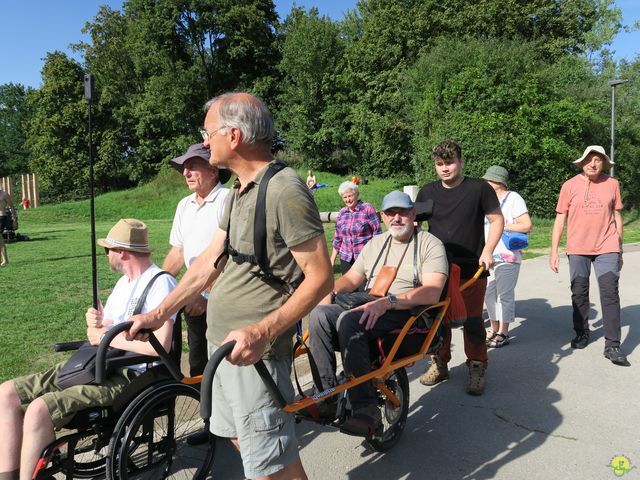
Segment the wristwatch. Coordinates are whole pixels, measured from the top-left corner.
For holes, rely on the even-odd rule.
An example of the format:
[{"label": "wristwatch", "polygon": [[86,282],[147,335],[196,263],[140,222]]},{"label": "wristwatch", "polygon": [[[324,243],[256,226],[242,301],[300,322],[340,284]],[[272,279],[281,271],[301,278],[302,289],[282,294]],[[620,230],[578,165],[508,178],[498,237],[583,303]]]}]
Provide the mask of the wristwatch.
[{"label": "wristwatch", "polygon": [[391,294],[390,293],[387,297],[391,304],[392,308],[396,306],[398,303],[397,297],[395,295]]}]

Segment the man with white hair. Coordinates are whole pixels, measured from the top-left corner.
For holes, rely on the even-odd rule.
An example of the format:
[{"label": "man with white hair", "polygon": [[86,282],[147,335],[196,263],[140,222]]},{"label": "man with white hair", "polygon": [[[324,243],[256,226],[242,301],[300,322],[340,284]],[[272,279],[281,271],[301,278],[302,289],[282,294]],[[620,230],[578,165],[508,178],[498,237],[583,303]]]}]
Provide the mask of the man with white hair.
[{"label": "man with white hair", "polygon": [[[384,197],[381,207],[382,219],[389,231],[376,235],[363,249],[350,270],[336,281],[333,293],[311,312],[309,324],[309,336],[310,348],[322,385],[316,386],[324,390],[337,386],[335,349],[341,352],[344,370],[347,376],[361,376],[371,371],[369,341],[393,330],[401,328],[411,315],[412,307],[438,303],[448,275],[448,265],[444,245],[435,236],[414,226],[416,209],[409,195],[399,191],[392,191]],[[348,393],[353,413],[340,427],[344,433],[366,437],[377,433],[382,425],[375,389],[369,381],[350,389]],[[349,311],[333,303],[338,293],[355,291],[364,284],[366,290],[377,285],[376,280],[384,278],[380,273],[391,268],[397,269],[390,284],[384,286],[384,295]],[[331,397],[317,407],[323,420],[334,420],[337,397]]]},{"label": "man with white hair", "polygon": [[[206,249],[218,228],[229,189],[222,186],[230,179],[231,173],[228,169],[219,169],[209,163],[210,151],[201,144],[196,144],[189,147],[185,154],[171,160],[171,165],[183,176],[188,187],[192,194],[182,199],[177,206],[170,235],[171,248],[164,260],[162,268],[176,277],[182,269],[183,265],[188,269],[195,259]],[[184,315],[187,328],[190,373],[191,377],[203,374],[208,358],[206,335],[206,308],[209,292],[205,290],[196,296],[184,307]]]},{"label": "man with white hair", "polygon": [[628,365],[627,358],[620,350],[621,331],[620,322],[620,302],[618,289],[620,270],[622,266],[623,224],[621,212],[622,205],[619,181],[603,173],[604,168],[610,169],[613,164],[602,146],[593,145],[586,148],[582,156],[572,163],[583,171],[562,185],[556,209],[557,214],[553,225],[550,264],[551,269],[557,273],[559,269],[558,250],[565,224],[568,223],[566,245],[571,283],[573,314],[573,324],[576,335],[571,344],[572,348],[583,349],[589,344],[589,330],[588,319],[590,307],[589,294],[589,278],[592,263],[595,269],[600,292],[605,341],[604,356],[616,365]]},{"label": "man with white hair", "polygon": [[[307,479],[299,456],[293,416],[278,408],[254,367],[248,368],[262,358],[287,402],[295,398],[290,376],[292,361],[292,339],[297,321],[308,313],[332,288],[333,278],[322,225],[312,194],[293,169],[284,167],[270,178],[264,199],[266,259],[258,258],[254,241],[254,222],[258,207],[260,187],[267,173],[273,173],[271,146],[274,130],[272,115],[258,97],[246,93],[236,92],[222,95],[206,103],[204,146],[211,150],[210,164],[232,170],[238,177],[229,196],[223,217],[211,243],[189,268],[172,294],[155,310],[147,314],[132,317],[134,324],[129,332],[129,338],[146,338],[140,329],[159,327],[168,315],[176,311],[189,299],[214,282],[207,308],[207,335],[211,354],[221,345],[232,340],[236,342],[234,349],[219,366],[213,383],[211,429],[214,434],[231,439],[240,450],[246,478]],[[267,260],[269,272],[264,272],[262,260]]]}]

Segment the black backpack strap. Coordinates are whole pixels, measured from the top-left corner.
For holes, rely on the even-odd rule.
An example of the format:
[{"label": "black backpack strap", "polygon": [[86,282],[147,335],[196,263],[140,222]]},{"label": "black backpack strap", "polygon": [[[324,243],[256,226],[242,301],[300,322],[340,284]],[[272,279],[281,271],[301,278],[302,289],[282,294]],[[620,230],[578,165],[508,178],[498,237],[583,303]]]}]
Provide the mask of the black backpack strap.
[{"label": "black backpack strap", "polygon": [[172,275],[166,271],[161,271],[152,277],[146,286],[141,295],[131,316],[141,313],[143,307],[147,296],[156,279],[162,275]]},{"label": "black backpack strap", "polygon": [[413,268],[413,273],[414,277],[413,282],[413,287],[416,288],[421,286],[418,267],[418,232],[417,227],[414,227],[414,233],[413,237],[414,243]]},{"label": "black backpack strap", "polygon": [[254,256],[256,257],[257,263],[264,277],[271,280],[276,278],[272,274],[267,255],[266,238],[266,198],[267,188],[270,180],[273,176],[286,167],[285,163],[275,162],[269,165],[260,183],[257,198],[257,202],[254,217]]}]

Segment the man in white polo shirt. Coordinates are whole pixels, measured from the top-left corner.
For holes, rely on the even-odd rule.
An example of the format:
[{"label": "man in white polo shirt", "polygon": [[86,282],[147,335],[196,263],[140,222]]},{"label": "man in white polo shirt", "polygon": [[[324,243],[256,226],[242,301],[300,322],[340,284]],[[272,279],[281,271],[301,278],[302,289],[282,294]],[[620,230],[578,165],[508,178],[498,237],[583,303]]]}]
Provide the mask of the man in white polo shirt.
[{"label": "man in white polo shirt", "polygon": [[[193,193],[180,201],[177,207],[170,236],[171,249],[165,258],[162,268],[175,276],[181,271],[183,264],[187,269],[191,264],[210,243],[222,215],[225,202],[229,189],[222,186],[230,179],[231,171],[214,167],[209,164],[210,150],[201,144],[195,144],[190,147],[184,155],[171,160],[172,166],[182,173],[188,187]],[[201,375],[208,360],[206,332],[206,313],[208,292],[205,291],[185,305],[184,315],[187,326],[189,353],[190,376]]]}]

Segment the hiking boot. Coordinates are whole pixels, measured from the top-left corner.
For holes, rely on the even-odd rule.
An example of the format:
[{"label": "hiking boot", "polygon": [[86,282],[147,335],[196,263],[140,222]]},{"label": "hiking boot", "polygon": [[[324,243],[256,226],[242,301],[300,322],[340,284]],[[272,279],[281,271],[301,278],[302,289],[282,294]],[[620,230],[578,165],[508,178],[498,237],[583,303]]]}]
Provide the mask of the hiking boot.
[{"label": "hiking boot", "polygon": [[575,338],[571,340],[571,347],[573,348],[580,349],[584,349],[589,343],[589,332],[585,332],[581,334],[577,334]]},{"label": "hiking boot", "polygon": [[355,408],[351,416],[347,417],[340,427],[340,431],[350,435],[368,438],[372,436],[381,434],[383,430],[381,412],[377,405],[373,404]]},{"label": "hiking boot", "polygon": [[616,365],[627,366],[629,365],[627,359],[625,355],[621,353],[619,347],[605,347],[604,352],[604,356]]},{"label": "hiking boot", "polygon": [[477,361],[471,360],[469,364],[469,374],[468,383],[466,387],[466,392],[471,395],[482,395],[485,387],[485,373],[486,369],[481,361]]},{"label": "hiking boot", "polygon": [[427,386],[431,386],[436,384],[446,379],[448,379],[449,375],[447,364],[437,355],[430,355],[431,361],[431,365],[420,378],[420,383]]}]

